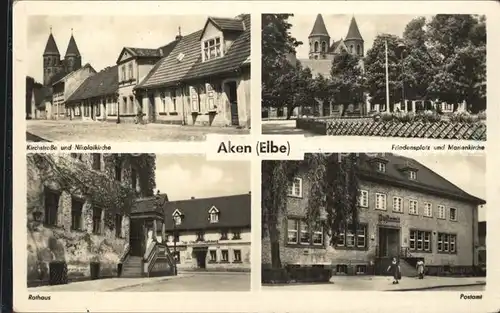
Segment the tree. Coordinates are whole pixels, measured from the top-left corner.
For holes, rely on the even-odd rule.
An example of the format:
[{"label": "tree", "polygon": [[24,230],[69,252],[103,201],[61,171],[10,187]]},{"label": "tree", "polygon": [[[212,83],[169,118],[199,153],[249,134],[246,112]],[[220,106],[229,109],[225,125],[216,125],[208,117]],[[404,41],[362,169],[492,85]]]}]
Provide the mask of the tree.
[{"label": "tree", "polygon": [[319,103],[325,104],[329,104],[332,100],[331,81],[327,78],[325,78],[322,74],[318,74],[312,81],[311,86],[312,92],[316,101],[312,102],[312,112],[314,116],[318,115],[319,109]]},{"label": "tree", "polygon": [[486,98],[485,90],[486,68],[486,30],[485,17],[462,14],[448,15],[435,15],[428,24],[427,39],[429,44],[436,49],[438,56],[437,70],[429,86],[429,92],[440,100],[454,104],[454,111],[460,102],[465,101],[470,105],[470,109],[475,112],[485,108]]},{"label": "tree", "polygon": [[354,154],[306,154],[303,161],[283,161],[267,160],[262,162],[262,237],[269,237],[271,246],[271,264],[273,268],[281,268],[280,249],[280,223],[287,210],[288,192],[288,186],[299,170],[303,170],[309,182],[310,190],[303,191],[307,193],[308,201],[306,208],[306,217],[311,229],[321,225],[332,239],[329,244],[334,245],[341,232],[351,225],[356,230],[358,223],[358,157]]},{"label": "tree", "polygon": [[[360,66],[360,60],[358,56],[352,54],[343,50],[340,54],[335,56],[332,65],[330,73],[331,82],[330,87],[331,93],[335,104],[347,105],[352,104],[358,104],[363,102],[363,93],[364,89],[363,82],[362,70]],[[343,114],[347,111],[343,110]]]},{"label": "tree", "polygon": [[394,110],[394,103],[401,101],[401,76],[400,58],[398,57],[397,48],[401,40],[399,37],[389,34],[379,35],[375,38],[372,48],[368,50],[364,63],[365,73],[365,88],[370,94],[372,103],[386,104],[386,86],[385,63],[385,45],[387,41],[388,61],[389,91],[389,108],[391,112]]}]

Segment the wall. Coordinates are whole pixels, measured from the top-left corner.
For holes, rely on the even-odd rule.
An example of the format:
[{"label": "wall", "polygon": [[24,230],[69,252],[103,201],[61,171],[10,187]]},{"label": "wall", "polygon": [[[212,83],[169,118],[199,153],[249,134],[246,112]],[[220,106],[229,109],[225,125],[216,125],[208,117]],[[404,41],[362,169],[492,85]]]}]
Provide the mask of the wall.
[{"label": "wall", "polygon": [[[176,245],[176,251],[179,251],[180,257],[179,269],[194,269],[198,268],[197,260],[193,251],[193,247],[208,247],[206,258],[206,268],[214,270],[221,269],[221,270],[234,269],[250,269],[251,237],[251,233],[250,229],[243,229],[241,232],[241,239],[237,240],[232,240],[232,233],[228,231],[228,240],[220,240],[221,234],[219,231],[206,231],[203,242],[196,243],[197,236],[195,232],[184,231],[179,234],[179,241]],[[221,262],[221,250],[229,250],[229,262]],[[210,250],[217,250],[217,263],[210,262]],[[241,262],[234,262],[234,250],[241,250]],[[168,242],[169,249],[173,254],[173,238],[169,235]]]},{"label": "wall", "polygon": [[[70,110],[71,118],[89,121],[93,120],[104,121],[109,119],[116,120],[117,115],[117,98],[113,96],[102,96],[91,100],[89,99],[83,100],[76,104],[71,106]],[[85,116],[85,107],[89,107],[88,112],[88,116]],[[91,112],[95,112],[93,117]]]},{"label": "wall", "polygon": [[[116,275],[117,266],[119,259],[122,255],[129,239],[129,216],[124,216],[122,221],[121,238],[115,236],[115,231],[106,226],[103,219],[101,219],[103,233],[98,235],[92,233],[93,226],[91,202],[85,199],[82,215],[82,230],[71,230],[71,222],[72,216],[71,209],[72,195],[65,191],[60,194],[56,226],[46,226],[42,223],[44,216],[44,188],[48,187],[53,190],[60,190],[59,186],[54,182],[43,181],[44,174],[28,162],[27,207],[27,228],[28,232],[27,245],[28,256],[27,261],[27,281],[44,280],[48,279],[48,267],[50,261],[67,261],[69,277],[90,276],[90,262],[96,261],[101,263],[101,275]],[[91,155],[83,155],[83,162],[89,165],[92,159]],[[35,220],[35,212],[40,212],[41,217]],[[103,216],[106,209],[103,207]],[[68,155],[63,157],[68,159]],[[81,162],[75,160],[71,162]]]},{"label": "wall", "polygon": [[[409,235],[410,229],[432,231],[431,243],[432,247],[432,253],[423,253],[411,252],[411,256],[423,257],[427,265],[473,265],[474,247],[477,242],[477,210],[475,205],[469,204],[412,191],[406,189],[367,182],[361,182],[361,189],[369,190],[369,208],[360,208],[359,215],[359,222],[368,224],[366,237],[368,246],[366,250],[346,250],[336,249],[330,246],[327,238],[325,238],[325,247],[320,248],[307,246],[303,248],[287,247],[286,242],[287,235],[286,222],[282,220],[280,227],[280,254],[282,263],[319,264],[343,263],[347,262],[367,263],[374,259],[378,242],[379,213],[381,214],[400,217],[400,223],[391,225],[400,229],[400,247],[409,247]],[[288,214],[294,216],[305,216],[305,209],[307,202],[307,194],[310,189],[310,183],[303,179],[303,193],[304,197],[300,198],[289,197],[287,207]],[[437,232],[457,234],[456,254],[437,253]],[[458,221],[449,221],[448,211],[446,220],[437,219],[437,205],[443,205],[447,208],[453,207],[458,209]],[[387,211],[375,210],[375,192],[387,194]],[[262,244],[262,262],[270,265],[270,244],[267,237]],[[403,213],[392,212],[392,196],[402,197],[404,205]],[[409,199],[418,200],[419,216],[408,214]],[[423,216],[423,202],[432,202],[433,212],[433,218]],[[471,224],[475,220],[475,227]]]},{"label": "wall", "polygon": [[96,73],[94,69],[90,67],[87,66],[80,69],[68,75],[66,79],[65,78],[64,89],[64,100],[68,99],[83,82],[89,77],[95,74]]}]

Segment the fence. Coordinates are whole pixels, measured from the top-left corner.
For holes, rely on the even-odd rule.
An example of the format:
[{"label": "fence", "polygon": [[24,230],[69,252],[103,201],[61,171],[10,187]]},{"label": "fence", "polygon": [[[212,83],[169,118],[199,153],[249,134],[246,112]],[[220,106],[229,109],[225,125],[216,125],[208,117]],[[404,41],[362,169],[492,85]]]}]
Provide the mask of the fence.
[{"label": "fence", "polygon": [[394,137],[419,138],[446,139],[471,140],[482,141],[486,140],[486,123],[459,123],[447,121],[433,122],[416,122],[412,123],[394,122],[374,121],[370,119],[316,119],[305,118],[296,120],[296,128],[310,131],[317,134],[336,136],[371,136]]}]

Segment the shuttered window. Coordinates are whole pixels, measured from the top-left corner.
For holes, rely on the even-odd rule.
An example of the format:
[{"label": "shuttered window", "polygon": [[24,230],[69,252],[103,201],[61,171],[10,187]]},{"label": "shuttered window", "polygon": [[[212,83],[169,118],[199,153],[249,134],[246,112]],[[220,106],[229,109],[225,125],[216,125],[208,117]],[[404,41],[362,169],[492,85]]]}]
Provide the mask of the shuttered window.
[{"label": "shuttered window", "polygon": [[195,87],[191,86],[190,89],[191,106],[192,112],[200,112],[199,100],[198,93]]}]

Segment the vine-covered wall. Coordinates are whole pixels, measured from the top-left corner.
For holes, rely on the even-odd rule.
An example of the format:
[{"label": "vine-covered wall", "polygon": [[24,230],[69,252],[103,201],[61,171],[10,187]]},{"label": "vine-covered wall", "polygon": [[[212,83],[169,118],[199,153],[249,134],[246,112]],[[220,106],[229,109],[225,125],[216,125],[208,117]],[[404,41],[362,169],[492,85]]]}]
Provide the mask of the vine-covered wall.
[{"label": "vine-covered wall", "polygon": [[[101,276],[116,276],[117,266],[129,242],[130,208],[133,202],[141,193],[152,193],[154,182],[148,186],[142,182],[149,180],[138,176],[139,186],[135,190],[131,188],[131,167],[135,161],[126,156],[108,155],[100,155],[100,170],[92,169],[96,158],[92,154],[55,156],[51,155],[34,154],[27,157],[27,221],[28,237],[27,248],[28,252],[27,271],[28,281],[47,280],[49,276],[49,262],[54,261],[65,261],[68,266],[68,277],[90,276],[90,262],[99,262]],[[55,191],[59,194],[57,214],[55,225],[45,225],[45,199],[47,190]],[[72,230],[72,201],[75,197],[83,201],[81,230]],[[98,235],[93,233],[93,205],[103,208],[100,220],[101,231]],[[113,164],[119,158],[122,171],[122,184],[114,181],[116,168]],[[116,214],[121,215],[122,228],[116,232]],[[154,158],[146,163],[153,168],[149,171],[154,173]],[[141,177],[147,171],[141,170]],[[86,186],[91,184],[96,186]]]}]

